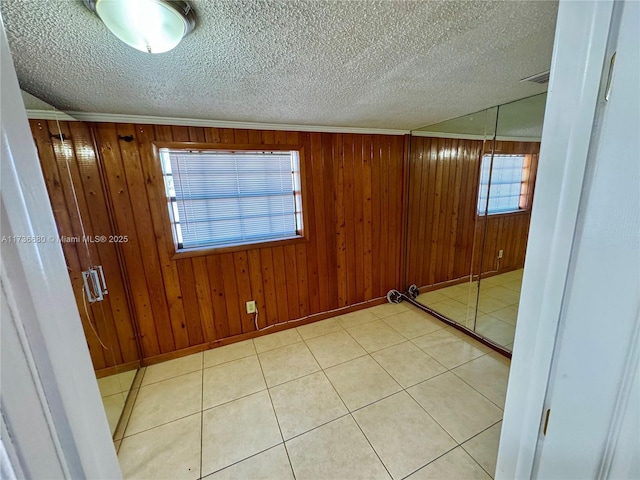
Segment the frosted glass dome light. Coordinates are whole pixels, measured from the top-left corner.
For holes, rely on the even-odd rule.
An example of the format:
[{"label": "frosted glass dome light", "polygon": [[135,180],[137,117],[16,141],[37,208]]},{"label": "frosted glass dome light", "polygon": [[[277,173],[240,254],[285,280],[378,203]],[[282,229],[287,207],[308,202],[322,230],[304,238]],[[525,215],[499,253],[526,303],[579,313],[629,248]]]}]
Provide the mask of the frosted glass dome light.
[{"label": "frosted glass dome light", "polygon": [[184,1],[160,0],[84,0],[85,5],[91,10],[95,12],[111,32],[123,42],[141,51],[151,53],[162,53],[171,50],[177,46],[185,35],[189,33],[195,25],[195,13],[190,5]]}]

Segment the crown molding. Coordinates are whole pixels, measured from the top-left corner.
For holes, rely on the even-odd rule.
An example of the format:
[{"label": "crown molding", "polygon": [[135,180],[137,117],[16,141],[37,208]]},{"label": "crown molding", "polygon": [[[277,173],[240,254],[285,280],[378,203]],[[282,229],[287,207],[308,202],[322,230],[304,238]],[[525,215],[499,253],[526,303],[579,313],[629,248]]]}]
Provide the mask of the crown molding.
[{"label": "crown molding", "polygon": [[[438,132],[418,131],[411,131],[411,136],[424,137],[431,137],[451,139],[485,140],[489,140],[494,137],[488,136],[472,134]],[[498,135],[495,140],[502,141],[527,142],[541,142],[541,137],[511,136],[502,136]]]},{"label": "crown molding", "polygon": [[[27,118],[32,119],[70,121],[164,125],[202,127],[228,128],[239,129],[291,131],[330,133],[373,134],[388,135],[403,135],[410,134],[414,136],[456,139],[484,140],[486,136],[480,135],[391,129],[305,125],[283,124],[272,124],[249,122],[223,121],[202,119],[152,116],[113,114],[78,112],[71,111],[67,113],[56,110],[39,110],[27,109]],[[539,142],[541,137],[497,136],[495,140],[529,142]]]},{"label": "crown molding", "polygon": [[77,119],[71,116],[66,113],[56,110],[42,110],[26,109],[27,119],[46,120],[73,121],[77,121]]},{"label": "crown molding", "polygon": [[274,124],[250,122],[225,121],[201,119],[135,115],[77,112],[71,111],[66,114],[55,111],[27,110],[28,119],[63,119],[61,115],[65,116],[64,120],[72,120],[90,122],[123,123],[182,126],[264,130],[293,131],[332,133],[377,134],[388,135],[404,135],[409,134],[410,130],[327,126],[284,124]]}]

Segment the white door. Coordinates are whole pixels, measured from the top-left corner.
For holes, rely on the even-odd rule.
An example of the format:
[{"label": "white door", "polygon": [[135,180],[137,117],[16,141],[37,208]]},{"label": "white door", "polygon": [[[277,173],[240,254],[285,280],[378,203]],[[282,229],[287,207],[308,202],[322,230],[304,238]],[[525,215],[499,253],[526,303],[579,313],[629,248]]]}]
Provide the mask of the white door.
[{"label": "white door", "polygon": [[[542,431],[549,411],[546,433],[540,432],[532,476],[544,479],[590,479],[601,478],[640,479],[640,396],[639,392],[640,308],[640,1],[627,1],[615,4],[587,163],[577,222],[542,420]],[[615,52],[615,64],[610,64]]]}]

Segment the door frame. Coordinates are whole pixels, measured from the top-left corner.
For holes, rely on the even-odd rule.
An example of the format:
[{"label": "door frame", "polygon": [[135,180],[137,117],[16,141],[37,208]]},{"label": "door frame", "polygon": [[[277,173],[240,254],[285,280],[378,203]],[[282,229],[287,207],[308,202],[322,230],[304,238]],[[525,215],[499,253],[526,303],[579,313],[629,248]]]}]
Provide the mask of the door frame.
[{"label": "door frame", "polygon": [[561,0],[559,5],[550,78],[536,185],[536,195],[533,203],[529,242],[527,248],[520,305],[496,470],[496,479],[527,479],[532,477],[539,435],[544,422],[543,413],[561,312],[569,271],[569,262],[574,240],[591,136],[594,125],[597,100],[601,85],[614,2],[610,1],[576,2]]}]

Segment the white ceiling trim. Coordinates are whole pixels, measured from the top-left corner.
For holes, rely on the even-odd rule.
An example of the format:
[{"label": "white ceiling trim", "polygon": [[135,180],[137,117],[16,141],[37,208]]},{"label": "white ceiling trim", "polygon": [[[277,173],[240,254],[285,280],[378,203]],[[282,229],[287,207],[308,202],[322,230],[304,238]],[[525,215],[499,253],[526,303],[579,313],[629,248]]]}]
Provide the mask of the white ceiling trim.
[{"label": "white ceiling trim", "polygon": [[[451,139],[488,140],[493,137],[488,136],[473,134],[439,132],[417,131],[411,131],[411,136],[426,137],[433,137]],[[495,140],[502,141],[527,142],[540,142],[542,138],[538,137],[516,136],[502,136],[498,135]]]},{"label": "white ceiling trim", "polygon": [[26,109],[27,119],[46,120],[53,120],[72,121],[76,121],[77,119],[63,112],[56,110],[42,110]]},{"label": "white ceiling trim", "polygon": [[65,116],[64,120],[73,120],[90,122],[123,123],[182,126],[264,130],[293,131],[332,133],[373,134],[392,135],[402,135],[409,134],[410,130],[369,128],[284,124],[274,124],[247,122],[223,121],[202,119],[133,115],[75,112],[71,111],[66,114],[60,112],[40,110],[27,110],[27,116],[31,119],[63,119],[60,115]]}]

